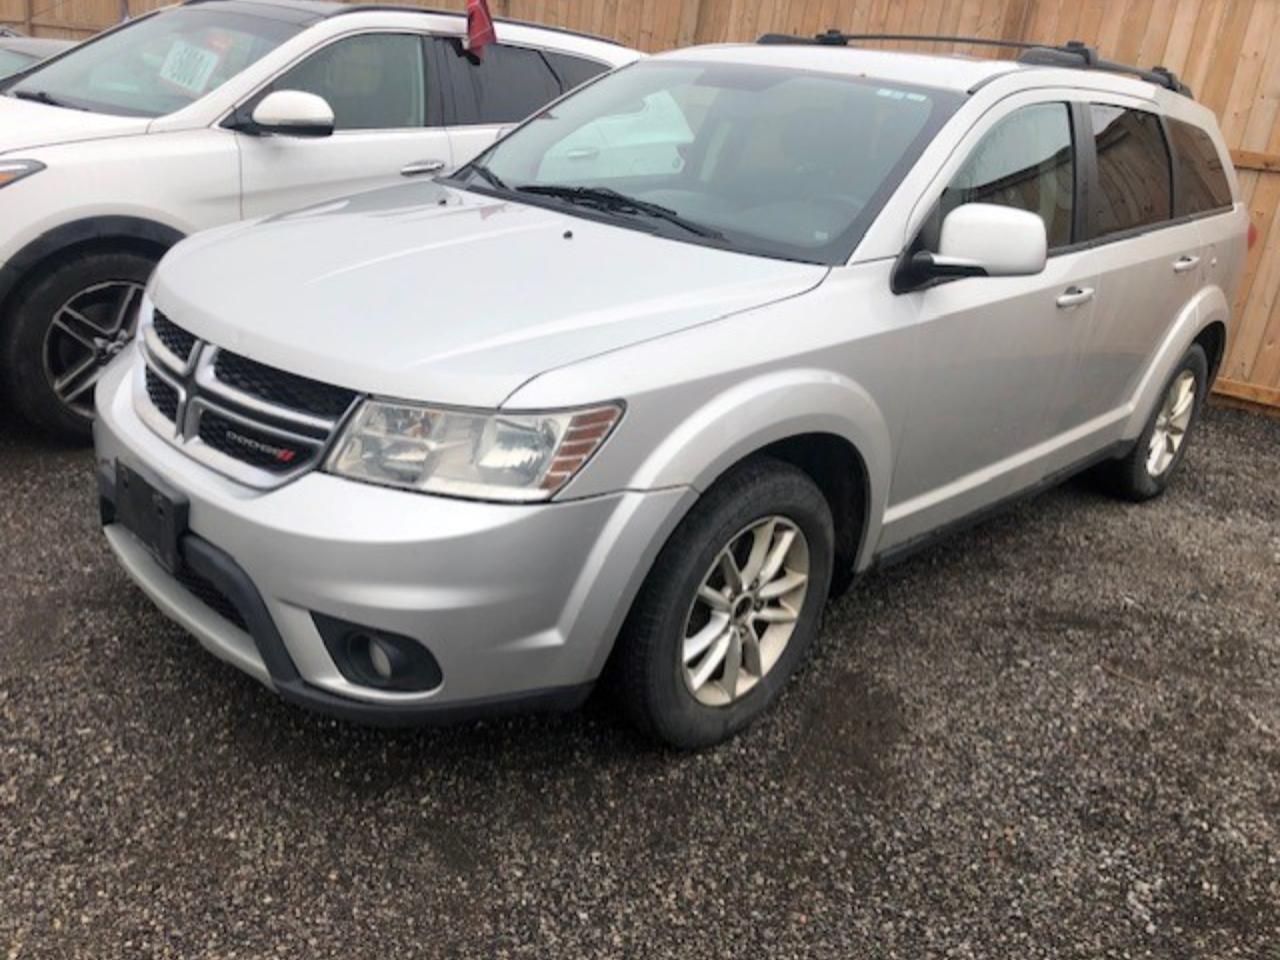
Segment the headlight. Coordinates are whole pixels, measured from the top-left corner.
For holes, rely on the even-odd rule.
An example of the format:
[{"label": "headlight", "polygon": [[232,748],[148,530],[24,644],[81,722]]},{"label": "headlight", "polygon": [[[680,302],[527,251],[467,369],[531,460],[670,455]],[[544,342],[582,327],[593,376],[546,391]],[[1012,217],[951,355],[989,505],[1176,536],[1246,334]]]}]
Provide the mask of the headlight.
[{"label": "headlight", "polygon": [[29,160],[0,160],[0,189],[39,171],[45,169],[45,165],[37,161]]},{"label": "headlight", "polygon": [[574,410],[544,413],[514,413],[441,409],[406,403],[366,400],[343,432],[325,468],[335,475],[399,488],[471,498],[516,501],[548,500],[583,467],[611,432],[623,413],[620,405],[609,404]]}]

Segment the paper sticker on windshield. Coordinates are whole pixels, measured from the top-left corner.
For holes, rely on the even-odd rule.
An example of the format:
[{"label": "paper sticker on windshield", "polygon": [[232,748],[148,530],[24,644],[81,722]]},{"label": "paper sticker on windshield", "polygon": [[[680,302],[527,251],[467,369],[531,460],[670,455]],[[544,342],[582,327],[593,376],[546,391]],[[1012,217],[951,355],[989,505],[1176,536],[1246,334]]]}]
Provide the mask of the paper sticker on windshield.
[{"label": "paper sticker on windshield", "polygon": [[168,52],[159,72],[160,78],[194,95],[202,95],[221,59],[220,55],[207,49],[190,44],[182,40],[175,40]]}]

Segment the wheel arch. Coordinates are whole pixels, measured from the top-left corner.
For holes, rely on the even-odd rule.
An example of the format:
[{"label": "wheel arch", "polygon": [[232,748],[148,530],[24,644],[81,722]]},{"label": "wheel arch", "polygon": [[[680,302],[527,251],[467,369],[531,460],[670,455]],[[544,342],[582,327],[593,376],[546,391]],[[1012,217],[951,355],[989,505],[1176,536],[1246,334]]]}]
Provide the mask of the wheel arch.
[{"label": "wheel arch", "polygon": [[796,466],[811,477],[827,498],[837,525],[836,586],[843,590],[855,571],[868,567],[886,505],[892,464],[890,432],[886,418],[871,396],[855,382],[825,370],[790,370],[738,383],[682,418],[625,484],[635,490],[686,486],[702,493],[736,465],[753,456],[771,456]]},{"label": "wheel arch", "polygon": [[185,237],[181,231],[160,222],[132,216],[98,216],[74,221],[52,229],[24,246],[0,268],[0,316],[6,315],[13,299],[30,278],[35,277],[55,257],[77,248],[122,247],[141,248],[156,252],[157,260],[166,251]]},{"label": "wheel arch", "polygon": [[1203,327],[1193,342],[1199,344],[1205,351],[1209,361],[1209,385],[1213,384],[1225,360],[1228,330],[1225,320],[1221,318],[1215,318]]}]

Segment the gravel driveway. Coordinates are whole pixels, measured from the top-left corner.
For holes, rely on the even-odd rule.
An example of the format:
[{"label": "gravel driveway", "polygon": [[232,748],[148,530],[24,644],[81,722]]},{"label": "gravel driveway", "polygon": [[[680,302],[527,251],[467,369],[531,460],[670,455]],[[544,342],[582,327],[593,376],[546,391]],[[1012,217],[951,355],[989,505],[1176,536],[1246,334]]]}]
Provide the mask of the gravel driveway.
[{"label": "gravel driveway", "polygon": [[1170,495],[1142,508],[1114,503],[1076,483],[1042,496],[893,570],[866,579],[830,610],[820,647],[773,714],[725,748],[685,757],[639,744],[600,697],[576,714],[389,735],[299,713],[208,655],[157,613],[114,565],[96,528],[89,453],[59,450],[0,425],[0,957],[91,957],[798,957],[1280,957],[1280,421],[1213,408]]}]

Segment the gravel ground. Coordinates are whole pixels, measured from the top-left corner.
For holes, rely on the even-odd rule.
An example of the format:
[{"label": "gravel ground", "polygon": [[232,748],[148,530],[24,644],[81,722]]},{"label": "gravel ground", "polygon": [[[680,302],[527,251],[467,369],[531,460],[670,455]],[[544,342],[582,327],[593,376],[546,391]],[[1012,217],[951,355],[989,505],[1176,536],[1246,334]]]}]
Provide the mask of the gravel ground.
[{"label": "gravel ground", "polygon": [[1142,508],[1108,502],[1076,483],[1044,495],[895,569],[867,579],[831,608],[819,649],[772,716],[724,748],[685,757],[638,743],[600,697],[576,714],[410,733],[384,733],[341,725],[294,710],[209,656],[157,613],[114,566],[96,528],[89,453],[57,449],[0,426],[0,584],[0,957],[903,957],[1280,957],[1280,421],[1213,408],[1170,495]]}]

